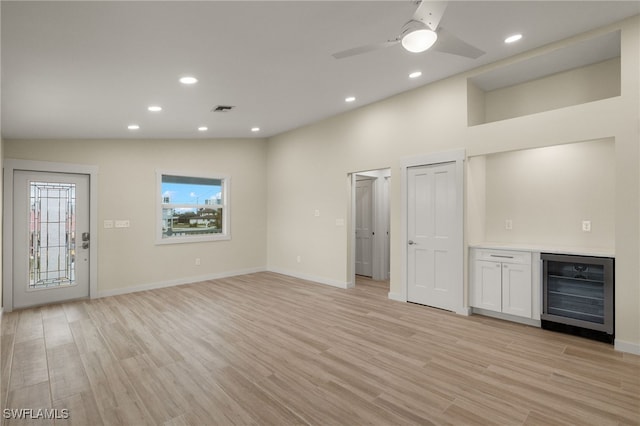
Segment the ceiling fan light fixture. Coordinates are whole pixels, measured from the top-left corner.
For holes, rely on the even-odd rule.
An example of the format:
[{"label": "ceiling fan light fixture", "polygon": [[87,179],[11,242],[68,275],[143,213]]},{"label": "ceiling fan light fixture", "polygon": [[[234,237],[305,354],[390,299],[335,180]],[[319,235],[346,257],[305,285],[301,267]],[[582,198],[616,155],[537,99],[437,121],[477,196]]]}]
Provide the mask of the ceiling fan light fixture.
[{"label": "ceiling fan light fixture", "polygon": [[401,43],[404,49],[413,53],[419,53],[428,50],[437,41],[437,32],[424,28],[423,29],[419,29],[406,33],[402,38]]}]

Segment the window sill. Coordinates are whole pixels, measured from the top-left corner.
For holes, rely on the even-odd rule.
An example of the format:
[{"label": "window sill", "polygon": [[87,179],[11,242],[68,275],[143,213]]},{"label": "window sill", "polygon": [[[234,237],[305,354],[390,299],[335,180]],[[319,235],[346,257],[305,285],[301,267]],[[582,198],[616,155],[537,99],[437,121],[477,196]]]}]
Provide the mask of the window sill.
[{"label": "window sill", "polygon": [[210,236],[198,236],[182,237],[160,238],[156,238],[156,245],[167,245],[189,243],[210,242],[223,241],[227,241],[231,240],[231,235],[220,235]]}]

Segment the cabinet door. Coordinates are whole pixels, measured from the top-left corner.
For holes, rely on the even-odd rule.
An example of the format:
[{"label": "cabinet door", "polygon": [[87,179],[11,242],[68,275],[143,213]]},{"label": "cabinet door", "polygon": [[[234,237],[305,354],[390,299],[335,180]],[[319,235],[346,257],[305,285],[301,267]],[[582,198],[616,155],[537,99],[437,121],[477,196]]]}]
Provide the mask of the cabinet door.
[{"label": "cabinet door", "polygon": [[502,298],[501,281],[502,279],[501,262],[481,261],[474,261],[472,281],[473,289],[472,306],[479,308],[500,312],[502,303],[501,298]]},{"label": "cabinet door", "polygon": [[502,263],[502,312],[509,314],[530,318],[532,310],[531,306],[532,300],[531,265],[512,264]]}]

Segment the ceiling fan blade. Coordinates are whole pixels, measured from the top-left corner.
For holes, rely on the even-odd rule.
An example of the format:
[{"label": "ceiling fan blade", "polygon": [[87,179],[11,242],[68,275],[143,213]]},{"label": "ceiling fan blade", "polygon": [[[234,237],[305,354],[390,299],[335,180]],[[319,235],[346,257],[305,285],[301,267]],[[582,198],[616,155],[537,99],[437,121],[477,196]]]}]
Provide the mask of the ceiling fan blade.
[{"label": "ceiling fan blade", "polygon": [[487,53],[478,48],[467,43],[451,33],[440,27],[437,31],[438,38],[432,49],[437,51],[475,59]]},{"label": "ceiling fan blade", "polygon": [[423,0],[420,1],[417,9],[413,16],[412,20],[420,21],[426,24],[432,31],[436,31],[447,6],[447,1],[435,1]]},{"label": "ceiling fan blade", "polygon": [[350,49],[335,53],[332,56],[336,59],[341,59],[362,54],[373,51],[388,47],[397,44],[399,40],[385,41],[387,42],[366,45]]}]

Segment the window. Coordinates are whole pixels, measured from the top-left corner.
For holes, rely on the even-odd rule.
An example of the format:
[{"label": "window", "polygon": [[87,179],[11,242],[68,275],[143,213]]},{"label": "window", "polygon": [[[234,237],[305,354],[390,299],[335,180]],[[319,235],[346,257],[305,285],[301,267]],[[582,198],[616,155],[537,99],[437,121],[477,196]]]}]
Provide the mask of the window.
[{"label": "window", "polygon": [[228,193],[230,177],[200,177],[177,174],[171,174],[158,172],[158,196],[159,206],[158,243],[173,243],[220,240],[230,240],[229,221]]}]

